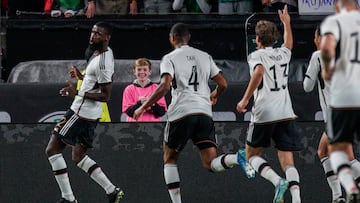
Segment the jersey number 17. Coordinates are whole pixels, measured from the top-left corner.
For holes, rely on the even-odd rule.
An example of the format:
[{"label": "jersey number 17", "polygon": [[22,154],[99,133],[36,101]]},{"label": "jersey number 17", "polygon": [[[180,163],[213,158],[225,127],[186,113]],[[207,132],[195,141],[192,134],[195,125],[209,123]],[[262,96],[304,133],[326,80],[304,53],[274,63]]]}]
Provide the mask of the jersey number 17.
[{"label": "jersey number 17", "polygon": [[[275,87],[269,89],[272,91],[279,91],[280,89],[278,85],[278,83],[276,75],[276,67],[275,65],[271,67],[270,66],[270,70],[274,71],[273,72],[274,86]],[[283,68],[284,69],[283,72],[283,77],[287,77],[288,76],[287,71],[288,64],[283,64],[279,66],[281,67],[279,68]],[[285,90],[286,86],[284,83],[282,86],[283,90],[284,88]]]}]

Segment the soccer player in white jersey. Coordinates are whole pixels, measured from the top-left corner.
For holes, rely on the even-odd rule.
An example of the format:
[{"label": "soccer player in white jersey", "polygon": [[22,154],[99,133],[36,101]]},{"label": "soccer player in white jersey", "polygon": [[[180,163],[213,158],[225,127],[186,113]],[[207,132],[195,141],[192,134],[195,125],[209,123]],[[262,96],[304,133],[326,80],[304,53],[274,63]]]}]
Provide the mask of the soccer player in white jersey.
[{"label": "soccer player in white jersey", "polygon": [[[328,105],[330,94],[329,87],[330,89],[330,81],[324,81],[321,76],[322,67],[321,66],[321,59],[319,47],[321,38],[320,33],[320,28],[318,25],[314,34],[314,41],[317,51],[313,52],[313,53],[309,62],[303,83],[304,90],[307,92],[311,92],[314,88],[317,82],[320,105],[322,110],[324,121],[326,124],[327,120],[327,113]],[[328,155],[328,140],[326,132],[324,131],[321,136],[318,148],[318,155],[322,165],[329,185],[332,192],[332,203],[345,203],[345,200],[342,196],[341,186],[339,181],[336,175],[332,169]]]},{"label": "soccer player in white jersey", "polygon": [[[278,39],[279,33],[275,24],[264,20],[258,21],[255,29],[256,37],[257,50],[252,53],[248,56],[251,78],[247,88],[242,98],[237,105],[238,112],[246,112],[246,108],[252,95],[254,98],[251,121],[249,126],[246,143],[246,150],[247,158],[252,167],[263,177],[271,182],[275,187],[274,203],[279,203],[284,201],[284,194],[289,187],[292,197],[292,203],[301,203],[299,181],[299,174],[294,165],[293,152],[301,150],[299,135],[295,125],[296,114],[294,114],[288,88],[288,71],[291,54],[291,50],[293,46],[293,40],[290,22],[290,17],[288,13],[287,6],[282,10],[277,11],[284,28],[284,42],[280,48],[273,48],[274,43]],[[279,161],[282,169],[286,175],[286,179],[282,178],[271,168],[269,164],[261,155],[264,148],[269,147],[271,143],[271,138],[275,143],[275,147],[277,148]]]},{"label": "soccer player in white jersey", "polygon": [[110,203],[118,203],[123,196],[125,194],[109,180],[96,162],[89,157],[86,153],[88,148],[92,148],[92,144],[94,137],[94,131],[98,121],[102,114],[102,106],[101,102],[105,102],[110,99],[112,84],[112,78],[114,71],[114,58],[112,50],[108,45],[111,35],[111,28],[108,23],[102,22],[98,22],[92,27],[90,38],[90,44],[95,50],[87,65],[85,75],[80,89],[78,92],[73,84],[67,80],[68,86],[61,89],[60,92],[61,96],[73,97],[76,96],[71,106],[59,123],[56,124],[46,149],[46,153],[61,192],[62,198],[56,203],[75,203],[77,202],[73,193],[68,176],[66,163],[63,157],[62,152],[68,144],[72,147],[72,160],[97,183],[103,188],[108,196]]},{"label": "soccer player in white jersey", "polygon": [[[171,29],[169,39],[174,49],[173,51],[163,57],[160,65],[161,81],[158,87],[146,102],[136,110],[133,117],[137,119],[144,113],[146,109],[152,105],[163,96],[171,89],[172,99],[168,109],[168,120],[165,128],[164,143],[164,153],[163,157],[164,163],[164,176],[170,197],[173,203],[181,203],[180,181],[177,164],[180,153],[190,138],[200,151],[200,155],[204,168],[212,172],[221,172],[243,162],[247,163],[245,159],[241,153],[217,155],[217,147],[215,135],[214,123],[212,119],[212,106],[216,103],[218,98],[227,87],[227,82],[218,68],[210,55],[202,51],[188,45],[190,38],[190,33],[187,25],[182,23],[176,23]],[[209,78],[216,82],[217,86],[211,93],[209,86]],[[248,175],[253,176],[255,173],[252,168],[248,172],[253,173]]]},{"label": "soccer player in white jersey", "polygon": [[360,127],[360,50],[359,44],[360,40],[360,14],[355,0],[338,0],[335,5],[336,14],[328,16],[321,24],[321,33],[322,37],[320,47],[323,64],[323,68],[322,75],[325,80],[331,80],[330,93],[331,91],[329,114],[327,129],[329,141],[329,149],[331,166],[337,175],[347,195],[347,202],[360,202],[360,198],[359,191],[353,178],[353,172],[354,168],[351,167],[350,160],[353,152],[349,150],[354,140],[355,134],[359,139]]},{"label": "soccer player in white jersey", "polygon": [[[330,81],[325,80],[321,77],[322,67],[322,61],[319,48],[321,39],[320,32],[320,27],[318,26],[315,31],[314,36],[314,41],[317,51],[313,52],[312,56],[309,63],[303,83],[304,89],[307,92],[311,92],[317,82],[320,105],[323,113],[324,122],[327,123],[328,117],[328,110],[330,98]],[[318,148],[318,155],[324,170],[327,180],[332,192],[332,203],[345,203],[345,199],[342,197],[342,193],[340,183],[330,164],[328,149],[328,137],[326,132],[324,131],[321,137]],[[354,170],[354,174],[356,183],[360,182],[360,164],[358,160],[356,160],[353,153],[352,152],[350,157],[349,156],[351,166]],[[349,145],[349,151],[353,152],[352,145]]]}]

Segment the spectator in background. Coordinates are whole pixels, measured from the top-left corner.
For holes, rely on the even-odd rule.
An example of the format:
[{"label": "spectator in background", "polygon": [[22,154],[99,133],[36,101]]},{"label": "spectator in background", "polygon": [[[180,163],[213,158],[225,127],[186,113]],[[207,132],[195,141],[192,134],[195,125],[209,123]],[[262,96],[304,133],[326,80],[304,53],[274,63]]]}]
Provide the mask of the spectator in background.
[{"label": "spectator in background", "polygon": [[172,12],[172,1],[168,0],[144,0],[144,13],[147,14],[167,14]]},{"label": "spectator in background", "polygon": [[[89,19],[90,18],[94,17],[94,15],[106,15],[117,14],[124,15],[128,14],[129,10],[129,4],[136,3],[136,1],[132,0],[88,0],[86,15]],[[130,14],[132,13],[130,10]]]},{"label": "spectator in background", "polygon": [[219,0],[218,11],[218,13],[222,15],[227,14],[240,14],[249,13],[253,12],[253,1],[251,0]]},{"label": "spectator in background", "polygon": [[[144,2],[140,2],[137,0],[129,0],[129,14],[134,15],[139,13],[140,12],[139,3],[143,3]],[[143,5],[142,6],[143,8]]]},{"label": "spectator in background", "polygon": [[[136,77],[133,83],[129,85],[124,89],[123,96],[122,112],[127,114],[126,122],[137,122],[133,119],[134,111],[144,103],[151,95],[157,87],[158,85],[152,82],[149,78],[152,72],[151,69],[151,63],[148,59],[144,58],[140,58],[135,61],[134,65],[133,72]],[[161,117],[166,113],[167,109],[166,102],[164,96],[160,100],[150,107],[146,109],[146,111],[142,117],[137,121],[161,121]]]},{"label": "spectator in background", "polygon": [[298,9],[297,0],[262,0],[262,5],[264,6],[263,11],[266,12],[273,12],[277,13],[278,11],[283,9],[286,4],[288,8],[288,12],[298,12]]},{"label": "spectator in background", "polygon": [[208,0],[174,0],[172,7],[174,11],[182,11],[182,10],[184,7],[186,11],[184,12],[191,13],[202,13],[206,14],[210,13],[212,6],[211,7],[211,2]]},{"label": "spectator in background", "polygon": [[44,11],[47,13],[51,12],[50,13],[52,17],[59,17],[63,13],[65,17],[72,17],[75,15],[82,15],[84,14],[85,6],[85,0],[45,0],[45,4]]},{"label": "spectator in background", "polygon": [[134,15],[135,15],[139,13],[144,14],[144,0],[128,0],[130,1],[129,4],[129,14]]}]

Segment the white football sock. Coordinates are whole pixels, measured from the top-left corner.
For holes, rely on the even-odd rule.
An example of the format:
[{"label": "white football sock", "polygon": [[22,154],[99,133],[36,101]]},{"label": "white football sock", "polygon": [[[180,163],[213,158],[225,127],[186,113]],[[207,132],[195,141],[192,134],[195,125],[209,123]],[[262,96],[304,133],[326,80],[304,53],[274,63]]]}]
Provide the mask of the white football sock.
[{"label": "white football sock", "polygon": [[346,153],[342,151],[335,151],[330,154],[330,159],[331,165],[333,169],[337,174],[340,182],[344,188],[347,194],[348,194],[356,188],[355,183],[353,179],[353,176],[348,157]]},{"label": "white football sock", "polygon": [[252,156],[249,160],[250,165],[263,177],[268,180],[275,186],[278,184],[281,178],[270,166],[266,160],[259,156]]},{"label": "white football sock", "polygon": [[238,165],[237,160],[237,154],[222,154],[211,161],[211,170],[214,172],[221,172],[225,171],[225,170],[233,167],[236,165]]},{"label": "white football sock", "polygon": [[115,189],[115,187],[111,182],[106,176],[101,169],[96,163],[95,161],[91,159],[87,154],[77,165],[80,168],[84,171],[89,174],[89,176],[105,190],[106,194],[108,194],[112,193]]},{"label": "white football sock", "polygon": [[56,154],[49,157],[48,158],[49,161],[51,166],[56,180],[61,192],[61,196],[65,199],[70,201],[74,201],[75,199],[70,183],[70,182],[67,171],[67,166],[62,154]]},{"label": "white football sock", "polygon": [[342,196],[341,186],[336,174],[334,172],[331,166],[331,165],[330,161],[328,157],[325,157],[321,159],[322,166],[323,166],[326,177],[328,184],[329,185],[332,192],[332,200],[334,200],[341,196]]},{"label": "white football sock", "polygon": [[292,203],[301,203],[300,190],[299,183],[300,177],[299,179],[299,174],[297,170],[294,166],[287,166],[285,170],[286,178],[289,183],[289,188],[291,193],[292,199]]},{"label": "white football sock", "polygon": [[351,161],[350,164],[354,177],[355,183],[359,185],[360,181],[360,162],[356,159],[355,159]]},{"label": "white football sock", "polygon": [[171,199],[173,203],[181,203],[180,183],[180,179],[178,171],[177,166],[176,164],[165,164],[164,167],[164,174],[165,182],[167,185],[169,194]]}]

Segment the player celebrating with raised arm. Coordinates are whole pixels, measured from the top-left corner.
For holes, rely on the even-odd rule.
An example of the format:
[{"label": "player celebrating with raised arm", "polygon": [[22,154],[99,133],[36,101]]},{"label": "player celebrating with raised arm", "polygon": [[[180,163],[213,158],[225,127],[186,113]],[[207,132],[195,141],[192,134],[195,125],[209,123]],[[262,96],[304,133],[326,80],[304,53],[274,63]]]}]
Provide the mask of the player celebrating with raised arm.
[{"label": "player celebrating with raised arm", "polygon": [[111,29],[110,25],[104,22],[98,22],[92,27],[90,38],[90,45],[94,47],[94,52],[86,67],[86,72],[80,89],[78,92],[73,84],[68,81],[69,86],[65,87],[60,90],[60,94],[63,96],[73,97],[77,95],[69,109],[59,123],[56,124],[46,149],[46,153],[54,174],[56,180],[61,191],[62,198],[56,203],[75,203],[77,202],[73,193],[68,176],[66,163],[63,157],[62,152],[68,144],[72,147],[72,160],[97,183],[103,188],[108,196],[110,203],[118,203],[122,198],[124,193],[110,181],[101,169],[99,165],[86,154],[87,148],[92,148],[92,144],[94,137],[94,131],[98,121],[102,114],[102,102],[109,101],[112,87],[112,78],[114,71],[114,60],[113,53],[108,45],[111,35]]},{"label": "player celebrating with raised arm", "polygon": [[353,168],[350,163],[353,153],[351,146],[354,141],[354,135],[359,139],[360,129],[360,78],[360,49],[359,45],[360,37],[360,14],[355,0],[338,0],[335,5],[336,14],[328,16],[321,24],[321,33],[322,37],[320,47],[321,56],[323,61],[324,69],[323,67],[322,75],[325,80],[331,80],[330,94],[331,92],[327,128],[328,131],[330,160],[332,168],[337,175],[347,195],[347,202],[360,202],[359,190],[354,181]]},{"label": "player celebrating with raised arm", "polygon": [[[246,108],[252,95],[254,96],[254,101],[252,109],[252,115],[247,135],[246,148],[247,158],[252,167],[263,177],[271,182],[275,187],[274,203],[280,203],[284,202],[283,196],[289,185],[293,203],[300,203],[299,173],[294,165],[293,152],[301,149],[299,135],[296,129],[295,124],[296,115],[294,114],[287,84],[288,80],[288,69],[291,56],[291,50],[293,46],[293,41],[289,15],[287,9],[286,5],[282,11],[278,11],[280,19],[284,27],[284,42],[281,48],[272,48],[279,35],[276,25],[271,22],[262,20],[258,22],[255,29],[256,35],[256,42],[258,49],[248,56],[251,78],[247,88],[241,100],[237,105],[238,112],[246,112]],[[277,148],[279,161],[282,169],[286,175],[286,180],[282,178],[272,169],[267,161],[261,157],[263,148],[269,147],[271,143],[271,138],[275,143],[275,147]]]},{"label": "player celebrating with raised arm", "polygon": [[[214,123],[212,119],[212,110],[211,106],[217,102],[217,99],[227,87],[227,81],[223,76],[210,55],[202,51],[189,46],[190,34],[188,26],[182,23],[177,23],[171,29],[169,39],[174,49],[173,51],[163,57],[160,65],[161,77],[161,81],[158,87],[146,102],[135,111],[134,118],[137,119],[152,105],[172,89],[172,100],[168,110],[168,120],[165,128],[164,143],[163,147],[164,151],[163,157],[164,163],[164,176],[172,202],[177,203],[181,203],[180,185],[180,181],[177,163],[181,151],[185,146],[190,138],[200,151],[200,155],[204,168],[212,172],[221,172],[234,166],[239,164],[246,169],[248,177],[254,177],[255,171],[248,165],[242,153],[228,154],[217,156],[217,147],[215,135]],[[217,86],[211,93],[208,82],[211,79],[216,82]]]}]

